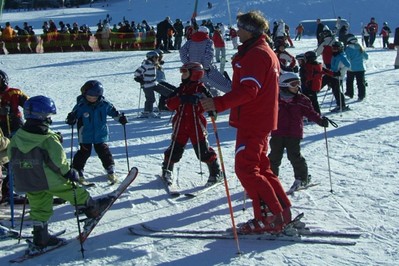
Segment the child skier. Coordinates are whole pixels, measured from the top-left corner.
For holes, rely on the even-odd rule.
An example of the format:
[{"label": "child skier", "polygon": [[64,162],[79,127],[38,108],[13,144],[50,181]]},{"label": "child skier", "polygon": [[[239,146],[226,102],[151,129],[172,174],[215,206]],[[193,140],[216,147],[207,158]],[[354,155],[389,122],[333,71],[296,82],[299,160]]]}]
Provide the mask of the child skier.
[{"label": "child skier", "polygon": [[96,218],[108,205],[112,199],[111,197],[104,197],[94,200],[90,196],[86,190],[80,187],[74,187],[72,183],[78,181],[78,174],[75,170],[70,168],[61,141],[60,135],[52,131],[49,127],[52,121],[50,117],[56,113],[56,107],[52,99],[44,96],[34,96],[26,101],[23,108],[24,114],[26,121],[13,137],[8,148],[8,155],[14,176],[15,186],[16,191],[26,193],[30,206],[30,216],[32,220],[33,228],[33,243],[39,250],[51,246],[57,245],[63,240],[49,234],[48,229],[48,221],[53,213],[53,196],[57,196],[74,204],[76,199],[76,203],[86,216],[90,218]]},{"label": "child skier", "polygon": [[172,173],[174,164],[180,161],[189,138],[191,141],[198,159],[206,163],[209,169],[209,177],[206,186],[215,184],[223,179],[215,151],[209,145],[207,140],[206,119],[203,114],[204,111],[199,103],[200,95],[204,94],[208,97],[212,97],[212,95],[200,80],[204,75],[204,70],[202,65],[197,62],[190,62],[183,65],[180,70],[182,82],[175,93],[166,101],[167,107],[171,110],[176,111],[173,121],[173,128],[172,143],[164,153],[164,160],[162,166],[162,177],[170,186],[173,182],[173,177]]},{"label": "child skier", "polygon": [[285,148],[287,151],[287,156],[293,167],[295,180],[290,189],[293,192],[302,186],[306,186],[310,182],[310,178],[306,161],[300,151],[300,143],[303,136],[303,118],[306,117],[310,120],[315,122],[321,126],[328,127],[329,122],[326,117],[321,117],[313,108],[311,102],[306,96],[299,92],[301,83],[299,76],[291,72],[288,72],[281,75],[279,79],[279,85],[280,89],[279,100],[278,127],[271,133],[270,146],[271,151],[268,156],[270,160],[271,169],[275,175],[279,176],[279,169]]},{"label": "child skier", "polygon": [[302,92],[311,100],[313,108],[317,113],[321,114],[320,108],[319,106],[317,94],[321,89],[322,84],[323,74],[322,64],[316,60],[318,55],[313,51],[309,51],[304,54],[305,58],[304,70],[305,78],[304,82],[302,85]]},{"label": "child skier", "polygon": [[146,100],[145,99],[144,110],[140,117],[145,118],[158,117],[158,115],[153,112],[153,105],[155,101],[155,96],[154,91],[155,91],[166,97],[173,91],[163,85],[158,83],[157,78],[157,69],[159,57],[160,57],[158,53],[154,51],[151,51],[146,54],[146,60],[143,61],[140,67],[135,70],[134,75],[134,80],[140,84],[144,92]]},{"label": "child skier", "polygon": [[333,94],[336,101],[336,107],[330,111],[334,112],[338,112],[348,110],[349,108],[345,103],[345,98],[343,93],[341,90],[343,80],[347,71],[351,66],[344,52],[344,48],[343,43],[339,41],[332,42],[332,52],[333,56],[331,60],[331,69],[325,68],[323,69],[324,73],[333,78],[331,80],[331,85]]},{"label": "child skier", "polygon": [[103,95],[103,86],[98,80],[90,80],[85,83],[81,89],[83,96],[68,115],[66,123],[72,126],[77,122],[80,147],[73,159],[73,168],[78,171],[81,183],[84,181],[83,171],[87,160],[91,154],[92,146],[93,146],[107,172],[107,177],[112,184],[117,181],[114,168],[115,162],[108,146],[105,142],[109,139],[107,123],[107,116],[110,116],[123,125],[127,124],[127,117],[119,113],[112,104],[105,99]]}]

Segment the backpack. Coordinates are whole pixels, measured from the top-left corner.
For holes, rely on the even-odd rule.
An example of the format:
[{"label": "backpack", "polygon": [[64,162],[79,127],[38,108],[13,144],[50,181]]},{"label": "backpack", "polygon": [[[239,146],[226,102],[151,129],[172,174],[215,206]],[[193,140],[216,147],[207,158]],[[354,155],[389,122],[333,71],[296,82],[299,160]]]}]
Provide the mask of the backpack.
[{"label": "backpack", "polygon": [[312,63],[305,63],[305,73],[306,87],[311,90],[315,92],[319,92],[321,89],[323,73],[322,64],[318,62],[314,62]]}]

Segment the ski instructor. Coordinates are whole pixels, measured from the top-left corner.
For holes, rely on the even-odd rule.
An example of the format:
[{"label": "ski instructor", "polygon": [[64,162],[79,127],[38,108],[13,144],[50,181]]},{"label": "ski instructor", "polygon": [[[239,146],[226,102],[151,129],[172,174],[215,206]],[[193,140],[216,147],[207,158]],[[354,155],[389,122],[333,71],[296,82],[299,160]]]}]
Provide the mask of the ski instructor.
[{"label": "ski instructor", "polygon": [[268,140],[271,131],[277,128],[279,83],[278,85],[280,68],[278,59],[265,40],[265,33],[268,29],[268,22],[259,11],[251,11],[247,13],[241,13],[237,15],[238,35],[242,44],[238,47],[238,51],[232,61],[233,71],[232,89],[223,96],[211,98],[202,98],[201,103],[205,111],[214,111],[221,112],[231,108],[229,123],[232,127],[237,128],[235,154],[235,172],[245,190],[251,199],[254,213],[254,218],[245,223],[238,228],[238,234],[254,234],[271,233],[276,234],[282,232],[286,224],[291,223],[291,204],[277,176],[271,171],[269,160],[267,156]]}]

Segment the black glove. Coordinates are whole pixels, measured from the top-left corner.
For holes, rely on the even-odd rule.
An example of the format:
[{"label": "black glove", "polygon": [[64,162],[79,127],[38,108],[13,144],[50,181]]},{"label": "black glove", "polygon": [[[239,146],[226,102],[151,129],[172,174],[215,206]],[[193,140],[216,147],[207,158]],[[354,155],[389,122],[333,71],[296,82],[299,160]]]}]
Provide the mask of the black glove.
[{"label": "black glove", "polygon": [[142,85],[144,84],[144,80],[143,77],[139,76],[137,77],[135,77],[134,80]]},{"label": "black glove", "polygon": [[296,73],[300,72],[299,71],[299,67],[298,66],[294,66],[293,68],[293,72]]},{"label": "black glove", "polygon": [[333,72],[333,76],[336,77],[340,76],[341,74],[338,70],[337,72]]},{"label": "black glove", "polygon": [[76,123],[76,114],[74,112],[70,112],[67,117],[65,121],[65,123],[72,126],[73,125]]},{"label": "black glove", "polygon": [[127,124],[128,121],[126,116],[123,114],[119,117],[118,122],[123,125]]},{"label": "black glove", "polygon": [[180,102],[183,104],[187,104],[187,103],[195,105],[199,103],[200,97],[197,95],[184,95],[180,96]]},{"label": "black glove", "polygon": [[327,117],[323,116],[322,119],[321,124],[319,124],[323,127],[327,128],[329,125],[329,119]]},{"label": "black glove", "polygon": [[5,116],[10,114],[10,107],[11,106],[7,105],[0,108],[0,115],[5,115]]},{"label": "black glove", "polygon": [[79,182],[79,175],[77,171],[75,169],[71,168],[64,176],[66,179],[71,181],[72,182]]},{"label": "black glove", "polygon": [[215,121],[217,118],[217,112],[215,111],[208,111],[208,115],[209,117],[213,117]]},{"label": "black glove", "polygon": [[56,134],[61,144],[62,142],[63,144],[63,137],[61,133],[62,132],[56,132]]}]

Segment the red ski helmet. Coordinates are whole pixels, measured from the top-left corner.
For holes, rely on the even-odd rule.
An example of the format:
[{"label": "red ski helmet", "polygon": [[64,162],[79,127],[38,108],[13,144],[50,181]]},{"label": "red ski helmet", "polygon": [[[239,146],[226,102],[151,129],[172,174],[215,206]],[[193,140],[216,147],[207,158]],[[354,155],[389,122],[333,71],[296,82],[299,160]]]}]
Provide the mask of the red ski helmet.
[{"label": "red ski helmet", "polygon": [[185,63],[180,69],[181,74],[182,73],[186,71],[189,71],[190,73],[190,80],[193,81],[197,81],[201,79],[202,79],[205,73],[204,69],[201,63],[195,62],[187,62],[189,63]]}]

